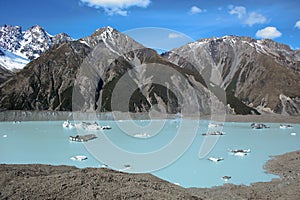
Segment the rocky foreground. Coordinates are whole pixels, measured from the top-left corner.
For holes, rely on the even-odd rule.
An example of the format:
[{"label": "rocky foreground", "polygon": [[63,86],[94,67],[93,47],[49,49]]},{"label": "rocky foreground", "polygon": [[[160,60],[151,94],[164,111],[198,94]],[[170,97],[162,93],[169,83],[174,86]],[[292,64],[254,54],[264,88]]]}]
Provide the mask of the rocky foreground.
[{"label": "rocky foreground", "polygon": [[263,182],[255,183],[250,186],[227,184],[212,188],[190,188],[186,189],[176,185],[172,184],[148,174],[129,174],[115,171],[108,169],[79,169],[74,167],[68,166],[30,165],[0,165],[0,199],[223,199],[299,199],[300,195],[300,151],[298,151],[274,157],[265,166],[266,170],[271,173],[279,175],[280,179],[274,179],[270,182]]}]

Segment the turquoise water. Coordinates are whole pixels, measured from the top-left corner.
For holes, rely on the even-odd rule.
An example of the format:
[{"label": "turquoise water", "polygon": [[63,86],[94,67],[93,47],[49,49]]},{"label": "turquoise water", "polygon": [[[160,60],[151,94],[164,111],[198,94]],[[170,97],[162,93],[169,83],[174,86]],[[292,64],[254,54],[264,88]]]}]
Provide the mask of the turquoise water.
[{"label": "turquoise water", "polygon": [[[156,176],[184,187],[210,187],[225,184],[221,177],[227,175],[233,177],[227,182],[237,184],[244,184],[248,185],[253,182],[262,181],[269,181],[277,176],[265,173],[263,166],[268,159],[270,155],[277,155],[300,149],[300,124],[293,124],[293,129],[280,129],[279,124],[267,123],[270,127],[269,129],[257,130],[250,129],[250,123],[225,123],[223,130],[225,135],[219,137],[217,143],[205,158],[199,159],[199,152],[201,145],[206,137],[217,137],[215,136],[202,136],[202,133],[207,132],[209,121],[200,121],[196,123],[192,120],[184,120],[187,125],[184,130],[187,137],[193,138],[189,133],[195,130],[190,127],[196,124],[197,128],[195,133],[195,137],[187,150],[182,152],[182,156],[169,166],[163,168],[159,167],[157,171],[151,172]],[[23,122],[19,123],[5,122],[0,122],[0,164],[23,164],[34,163],[58,165],[70,165],[82,168],[87,167],[100,167],[103,163],[94,158],[95,152],[91,151],[91,147],[82,143],[70,142],[69,136],[79,134],[77,129],[66,129],[62,127],[62,121],[46,121],[42,122]],[[161,150],[178,136],[178,130],[182,121],[171,120],[167,120],[162,128],[157,133],[146,139],[142,138],[153,132],[152,128],[147,128],[149,121],[135,121],[138,125],[146,127],[146,132],[143,130],[141,138],[136,138],[124,133],[120,128],[120,124],[125,127],[129,121],[120,121],[117,123],[113,121],[98,121],[102,125],[108,125],[112,127],[112,130],[96,131],[88,131],[97,135],[101,142],[106,138],[118,148],[127,152],[145,154],[152,152],[158,152],[157,160],[167,160],[169,156],[173,156],[171,152],[167,155],[159,152]],[[131,160],[126,163],[125,158],[109,151],[100,152],[115,161],[122,160],[122,164],[130,164],[133,169],[139,164]],[[243,157],[239,157],[229,154],[227,149],[251,149],[251,153]],[[77,155],[85,155],[89,159],[82,161],[74,161],[69,158]],[[224,157],[223,161],[215,163],[206,159],[210,157]],[[97,143],[97,140],[86,142],[90,144]],[[159,120],[156,122],[159,127]],[[296,133],[296,135],[291,135],[291,133]],[[176,146],[172,149],[176,151]],[[147,165],[147,161],[143,164]]]}]

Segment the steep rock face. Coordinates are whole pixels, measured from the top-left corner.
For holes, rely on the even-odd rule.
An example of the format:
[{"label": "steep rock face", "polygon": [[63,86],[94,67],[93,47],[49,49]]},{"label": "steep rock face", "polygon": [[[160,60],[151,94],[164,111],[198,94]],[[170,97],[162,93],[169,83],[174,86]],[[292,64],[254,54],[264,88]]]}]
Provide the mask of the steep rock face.
[{"label": "steep rock face", "polygon": [[[300,79],[300,67],[299,52],[291,50],[288,46],[277,43],[271,40],[257,40],[247,37],[227,36],[220,38],[203,39],[193,43],[184,46],[174,50],[164,56],[172,62],[183,66],[187,65],[186,60],[193,64],[206,78],[227,91],[227,98],[232,108],[239,109],[234,105],[238,102],[231,98],[236,98],[247,105],[258,109],[262,112],[268,110],[272,112],[283,113],[280,96],[282,94],[292,99],[297,99],[300,95],[299,91]],[[296,100],[294,103],[295,108],[288,112],[290,115],[299,114],[299,105]],[[217,73],[206,73],[213,71]]]}]

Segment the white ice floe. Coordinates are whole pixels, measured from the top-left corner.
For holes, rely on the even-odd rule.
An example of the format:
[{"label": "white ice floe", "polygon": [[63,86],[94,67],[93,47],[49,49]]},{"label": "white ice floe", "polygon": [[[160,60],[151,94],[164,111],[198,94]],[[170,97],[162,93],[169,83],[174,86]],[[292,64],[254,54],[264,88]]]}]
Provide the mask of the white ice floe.
[{"label": "white ice floe", "polygon": [[139,138],[147,138],[151,137],[151,135],[147,133],[137,133],[139,134],[135,134],[134,137]]},{"label": "white ice floe", "polygon": [[99,167],[104,168],[108,168],[108,165],[107,164],[103,164]]},{"label": "white ice floe", "polygon": [[81,155],[77,155],[79,156],[74,156],[70,158],[71,160],[82,161],[87,159],[87,156]]},{"label": "white ice floe", "polygon": [[73,126],[75,125],[71,124],[68,120],[66,121],[61,125],[65,128],[69,128],[70,129],[75,127]]},{"label": "white ice floe", "polygon": [[293,126],[289,124],[280,124],[279,128],[282,129],[289,129],[293,128]]},{"label": "white ice floe", "polygon": [[223,176],[222,179],[223,180],[227,182],[230,178],[231,180],[231,176]]},{"label": "white ice floe", "polygon": [[240,156],[241,157],[245,156],[252,151],[249,149],[237,149],[231,150],[233,149],[228,149],[229,152],[236,156]]},{"label": "white ice floe", "polygon": [[101,126],[96,122],[82,122],[80,123],[76,123],[75,126],[76,128],[80,128],[80,129],[92,131],[99,130],[107,130],[111,129],[111,127],[107,125],[105,126]]},{"label": "white ice floe", "polygon": [[209,128],[222,126],[224,125],[220,123],[212,123],[212,122],[208,124],[208,126]]},{"label": "white ice floe", "polygon": [[207,159],[214,162],[218,162],[224,160],[224,158],[220,157],[210,157]]},{"label": "white ice floe", "polygon": [[238,156],[242,157],[247,155],[247,153],[239,152],[233,154],[236,156]]},{"label": "white ice floe", "polygon": [[249,149],[228,149],[229,152],[234,153],[239,153],[237,152],[245,153],[249,153],[252,151]]},{"label": "white ice floe", "polygon": [[264,124],[260,123],[253,123],[250,125],[252,129],[261,129],[270,128],[270,127]]}]

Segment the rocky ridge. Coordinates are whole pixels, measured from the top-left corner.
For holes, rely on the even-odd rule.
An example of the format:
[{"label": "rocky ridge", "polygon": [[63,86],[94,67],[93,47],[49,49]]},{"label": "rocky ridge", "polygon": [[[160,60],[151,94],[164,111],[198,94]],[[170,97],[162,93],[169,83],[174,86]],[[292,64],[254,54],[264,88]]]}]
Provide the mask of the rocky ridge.
[{"label": "rocky ridge", "polygon": [[227,36],[219,38],[202,39],[173,50],[165,54],[164,57],[174,63],[184,67],[192,65],[196,67],[206,79],[210,80],[216,85],[226,90],[227,99],[231,107],[235,108],[238,113],[241,106],[235,107],[237,104],[235,97],[246,105],[261,112],[277,113],[289,115],[300,115],[299,89],[300,81],[300,62],[299,51],[292,50],[286,45],[277,43],[269,39],[263,40],[257,40],[249,37]]}]

